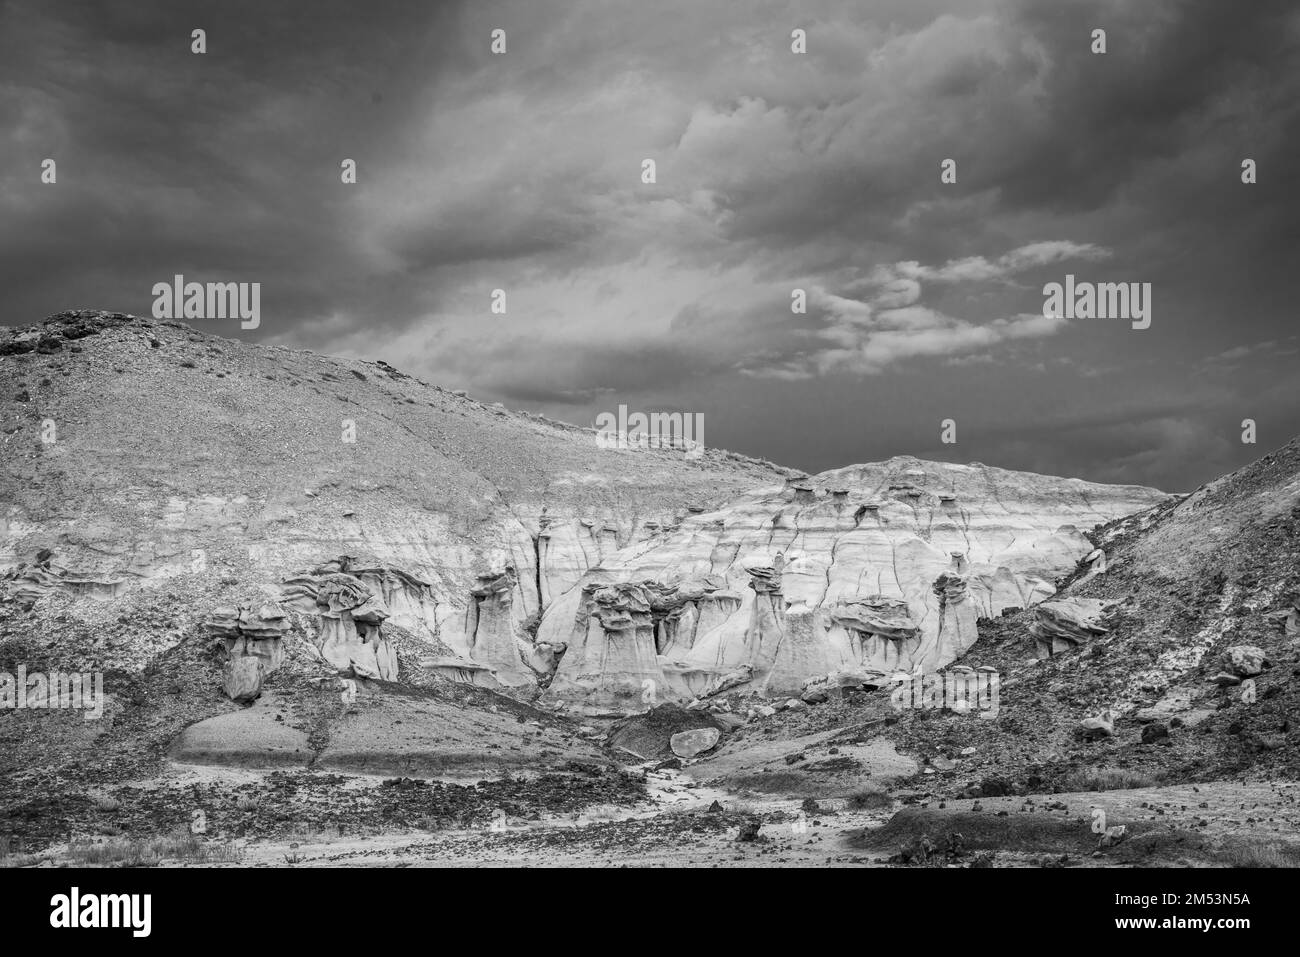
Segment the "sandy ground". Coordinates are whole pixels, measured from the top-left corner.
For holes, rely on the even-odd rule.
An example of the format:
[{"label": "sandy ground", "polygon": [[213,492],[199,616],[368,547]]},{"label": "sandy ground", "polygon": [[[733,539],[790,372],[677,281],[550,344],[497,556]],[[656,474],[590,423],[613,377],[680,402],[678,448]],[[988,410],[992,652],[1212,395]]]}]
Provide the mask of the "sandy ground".
[{"label": "sandy ground", "polygon": [[[849,810],[842,799],[820,801],[820,813],[801,814],[800,801],[737,797],[696,783],[684,772],[662,771],[647,776],[653,804],[640,809],[596,808],[573,815],[547,816],[536,822],[504,820],[482,829],[385,834],[367,837],[306,835],[292,841],[242,842],[242,862],[225,866],[265,867],[356,866],[663,867],[884,866],[890,853],[855,849],[852,839],[863,830],[882,826],[903,804],[871,810]],[[1022,815],[1048,815],[1065,820],[1094,822],[1099,808],[1110,824],[1144,822],[1185,829],[1213,839],[1239,837],[1300,847],[1300,785],[1219,783],[1087,793],[949,800],[910,798],[908,807],[1025,819]],[[210,782],[257,772],[178,767],[172,772],[179,777]],[[735,838],[746,815],[763,817],[759,841],[740,842]],[[1042,854],[1000,854],[998,865],[1037,864]],[[1085,857],[1071,861],[1069,866],[1113,866],[1112,862]],[[371,787],[365,779],[356,779],[348,787]],[[723,810],[709,810],[716,800]]]}]

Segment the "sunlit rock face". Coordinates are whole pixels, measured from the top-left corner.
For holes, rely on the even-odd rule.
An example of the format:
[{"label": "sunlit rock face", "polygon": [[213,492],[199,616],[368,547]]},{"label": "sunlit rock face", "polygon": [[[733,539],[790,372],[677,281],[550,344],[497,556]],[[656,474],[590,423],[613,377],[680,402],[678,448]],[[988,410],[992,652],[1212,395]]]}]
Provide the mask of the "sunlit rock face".
[{"label": "sunlit rock face", "polygon": [[[382,624],[391,615],[381,595],[352,570],[351,559],[342,555],[338,560],[313,569],[311,573],[296,576],[285,583],[282,596],[285,605],[296,610],[316,614],[317,630],[312,639],[321,655],[345,676],[396,681],[398,677],[397,654],[383,635]],[[372,579],[384,577],[380,569],[366,569]]]},{"label": "sunlit rock face", "polygon": [[[928,462],[907,457],[802,477],[740,495],[729,506],[712,512],[687,512],[677,528],[625,548],[590,571],[547,607],[537,640],[570,643],[549,693],[555,697],[603,705],[632,700],[631,688],[652,679],[660,696],[688,699],[704,693],[722,679],[751,669],[745,688],[784,695],[809,676],[843,668],[916,672],[936,670],[962,654],[976,640],[976,619],[1037,603],[1055,593],[1055,580],[1070,573],[1095,546],[1079,531],[1149,507],[1166,497],[1152,488],[1107,485],[986,467]],[[682,605],[670,627],[658,621],[653,607],[626,609],[639,624],[612,630],[592,625],[595,594],[616,585],[631,586],[635,594],[707,581],[710,588]]]},{"label": "sunlit rock face", "polygon": [[[543,607],[575,587],[589,570],[630,544],[670,535],[685,516],[718,508],[746,489],[783,479],[787,469],[715,448],[690,456],[675,448],[608,448],[594,430],[492,405],[408,375],[382,360],[345,359],[211,336],[212,327],[80,309],[17,329],[0,328],[0,396],[32,395],[8,408],[0,483],[0,590],[36,616],[70,599],[91,617],[118,603],[169,604],[173,595],[213,596],[185,620],[132,643],[133,666],[170,647],[212,607],[230,604],[245,585],[272,595],[284,581],[334,555],[359,556],[347,573],[364,584],[396,625],[427,646],[447,676],[479,682],[551,670],[566,642],[544,643],[517,653],[511,641],[531,635]],[[484,574],[499,574],[507,565],[516,569],[505,628],[506,601],[475,595]],[[357,614],[340,609],[325,628],[339,632],[330,646],[360,645]],[[42,441],[44,421],[58,423],[56,443]],[[296,612],[315,614],[314,593]],[[488,627],[469,613],[476,604]]]},{"label": "sunlit rock face", "polygon": [[[502,572],[480,575],[476,586],[470,592],[470,601],[466,614],[465,632],[470,659],[486,666],[495,683],[509,687],[527,687],[536,683],[536,674],[525,663],[523,656],[527,651],[517,629],[517,620],[513,613],[514,596],[517,589],[517,575],[513,566],[507,566]],[[482,673],[476,673],[474,683],[487,684]]]}]

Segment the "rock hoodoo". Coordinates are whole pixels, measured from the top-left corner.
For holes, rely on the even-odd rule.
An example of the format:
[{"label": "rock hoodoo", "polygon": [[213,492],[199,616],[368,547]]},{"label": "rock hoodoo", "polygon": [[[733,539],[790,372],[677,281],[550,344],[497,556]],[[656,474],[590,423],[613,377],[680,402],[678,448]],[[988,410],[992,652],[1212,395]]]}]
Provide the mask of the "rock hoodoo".
[{"label": "rock hoodoo", "polygon": [[[977,617],[994,617],[1007,607],[1029,607],[1053,596],[1056,580],[1069,574],[1095,547],[1079,530],[1131,514],[1166,499],[1155,490],[1096,484],[974,465],[962,466],[903,458],[810,476],[790,476],[784,483],[746,493],[718,512],[682,515],[679,528],[663,528],[653,541],[633,544],[608,557],[548,605],[538,630],[538,641],[569,643],[548,695],[609,708],[613,686],[625,689],[618,699],[629,708],[641,703],[634,691],[642,680],[654,680],[662,700],[691,700],[725,685],[772,694],[798,694],[804,680],[831,672],[922,672],[940,669],[975,643]],[[648,595],[708,579],[711,589],[681,606],[673,623],[657,623]],[[596,627],[592,622],[615,621],[594,597],[610,587],[636,626]],[[803,496],[804,489],[830,488],[825,496]]]},{"label": "rock hoodoo", "polygon": [[312,640],[324,658],[347,677],[397,680],[398,672],[396,653],[383,636],[381,624],[391,615],[382,598],[360,577],[364,573],[373,578],[384,569],[352,569],[352,558],[343,557],[285,581],[281,599],[287,607],[317,616],[317,632]]},{"label": "rock hoodoo", "polygon": [[[465,633],[468,639],[470,655],[473,661],[488,668],[493,678],[502,685],[513,687],[535,684],[535,675],[524,663],[519,640],[516,636],[513,612],[513,599],[517,584],[517,573],[513,566],[507,565],[503,571],[479,576],[477,585],[471,592],[471,600],[466,613]],[[475,678],[484,677],[482,671],[475,671]]]},{"label": "rock hoodoo", "polygon": [[265,604],[256,610],[249,608],[219,607],[206,617],[202,625],[206,635],[222,643],[227,656],[223,671],[223,688],[229,697],[240,703],[249,703],[260,695],[264,679],[280,667],[284,657],[283,637],[290,627],[284,611],[274,604]]},{"label": "rock hoodoo", "polygon": [[1088,642],[1093,638],[1108,633],[1107,610],[1114,603],[1099,599],[1070,597],[1042,603],[1034,609],[1035,619],[1028,630],[1036,640],[1038,658],[1043,658],[1069,651]]}]

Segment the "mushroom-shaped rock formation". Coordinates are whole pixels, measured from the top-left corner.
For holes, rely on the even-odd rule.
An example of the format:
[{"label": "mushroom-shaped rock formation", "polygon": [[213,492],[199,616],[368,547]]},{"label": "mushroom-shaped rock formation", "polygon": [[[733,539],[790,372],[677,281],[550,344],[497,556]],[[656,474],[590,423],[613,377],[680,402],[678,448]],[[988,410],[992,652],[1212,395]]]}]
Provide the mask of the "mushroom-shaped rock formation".
[{"label": "mushroom-shaped rock formation", "polygon": [[215,609],[202,621],[203,630],[210,638],[221,641],[227,656],[223,674],[223,689],[234,700],[245,704],[259,696],[264,678],[277,670],[283,662],[283,637],[290,627],[284,611],[275,604],[264,604],[257,609],[224,606]]},{"label": "mushroom-shaped rock formation", "polygon": [[837,603],[829,612],[832,634],[842,637],[849,650],[849,663],[875,670],[891,671],[901,668],[909,661],[921,644],[921,628],[912,617],[906,600],[875,595]]},{"label": "mushroom-shaped rock formation", "polygon": [[[719,586],[659,620],[651,608],[638,672],[658,682],[648,656],[653,652],[666,685],[658,685],[659,701],[692,701],[719,679],[749,665],[753,677],[742,690],[775,692],[802,669],[924,672],[944,667],[973,642],[977,617],[994,618],[1006,607],[1028,608],[1054,595],[1055,587],[1095,546],[1077,530],[1135,513],[1167,499],[1153,489],[1105,485],[991,468],[902,458],[827,472],[814,478],[795,476],[737,497],[707,516],[601,556],[574,587],[549,600],[537,632],[538,642],[566,642],[569,647],[547,694],[562,699],[610,698],[604,675],[626,669],[627,650],[598,644],[627,634],[591,625],[595,592],[622,583],[653,593],[651,585],[670,586],[712,578]],[[795,485],[848,491],[849,508],[835,492],[800,502]],[[956,508],[921,489],[941,490],[961,504]],[[621,699],[638,709],[644,705],[630,687]]]},{"label": "mushroom-shaped rock formation", "polygon": [[317,615],[318,631],[314,642],[324,658],[346,676],[396,681],[398,676],[397,654],[382,634],[382,624],[390,615],[382,599],[359,577],[348,572],[331,570],[338,567],[348,567],[350,562],[341,559],[285,581],[282,590],[282,600],[289,607]]},{"label": "mushroom-shaped rock formation", "polygon": [[968,601],[967,583],[965,577],[950,571],[944,571],[934,583],[933,590],[939,601],[940,617],[936,647],[931,654],[931,660],[923,661],[923,667],[936,668],[941,666],[938,662],[950,661],[960,656],[974,644],[978,637],[976,621],[977,616],[972,603]]},{"label": "mushroom-shaped rock formation", "polygon": [[[477,585],[471,591],[471,601],[466,612],[465,633],[468,639],[470,654],[473,661],[490,669],[491,676],[500,684],[509,687],[522,687],[535,683],[536,676],[523,662],[521,643],[516,635],[512,611],[513,596],[517,586],[517,575],[513,566],[507,565],[503,571],[479,576]],[[477,684],[487,677],[480,671],[474,671]]]},{"label": "mushroom-shaped rock formation", "polygon": [[1035,619],[1028,630],[1036,640],[1037,657],[1043,658],[1069,651],[1089,641],[1093,638],[1108,633],[1107,610],[1114,603],[1100,599],[1071,597],[1042,603],[1035,607]]},{"label": "mushroom-shaped rock formation", "polygon": [[634,583],[593,584],[583,588],[579,624],[548,690],[552,693],[564,693],[590,706],[633,710],[644,700],[653,700],[665,682],[657,655],[650,597],[642,585]]}]

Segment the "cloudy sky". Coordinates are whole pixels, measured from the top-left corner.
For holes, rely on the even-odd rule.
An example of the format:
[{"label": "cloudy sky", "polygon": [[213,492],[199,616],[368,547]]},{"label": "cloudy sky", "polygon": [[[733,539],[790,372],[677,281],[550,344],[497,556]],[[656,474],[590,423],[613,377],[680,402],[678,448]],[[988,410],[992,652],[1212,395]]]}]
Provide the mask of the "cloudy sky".
[{"label": "cloudy sky", "polygon": [[[0,1],[0,270],[9,325],[80,306],[150,314],[153,283],[172,278],[262,282],[262,327],[245,333],[234,321],[195,321],[219,334],[375,360],[482,398],[588,425],[604,410],[680,410],[704,415],[706,442],[813,471],[905,453],[1186,491],[1300,434],[1300,224],[1300,8],[1291,0],[1088,0],[472,0],[468,2],[120,2]],[[1043,286],[1069,274],[1082,281],[1151,283],[1151,327],[1139,330],[1123,319],[1045,318]],[[1257,420],[1259,445],[1241,444],[1244,418]],[[956,420],[957,444],[940,444],[941,420]],[[57,184],[40,183],[44,158],[57,160]],[[342,184],[340,162],[355,159],[359,182]],[[1258,183],[1241,183],[1242,159],[1256,160]],[[193,29],[207,31],[207,53],[190,53]],[[506,290],[506,315],[489,311],[495,288]],[[807,312],[791,313],[794,288],[807,290]],[[806,30],[807,53],[791,52],[793,29]],[[492,30],[506,31],[506,54],[491,53]],[[940,182],[943,160],[956,160],[956,183]],[[1107,53],[1093,54],[1093,29],[1105,28]],[[655,160],[657,183],[642,183],[643,160]]]}]

